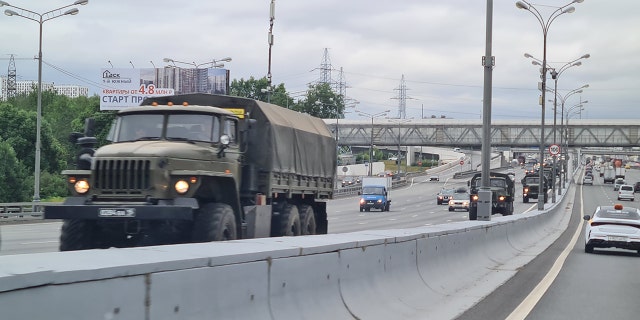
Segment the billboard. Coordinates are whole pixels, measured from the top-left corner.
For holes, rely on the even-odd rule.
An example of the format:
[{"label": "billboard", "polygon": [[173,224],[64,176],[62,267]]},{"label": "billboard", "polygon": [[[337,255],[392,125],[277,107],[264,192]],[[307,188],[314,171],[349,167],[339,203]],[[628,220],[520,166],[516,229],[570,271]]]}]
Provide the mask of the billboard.
[{"label": "billboard", "polygon": [[139,105],[147,97],[172,95],[176,94],[199,93],[228,94],[229,88],[229,73],[228,69],[212,68],[189,68],[166,67],[162,68],[113,68],[101,70],[100,110],[118,110]]}]

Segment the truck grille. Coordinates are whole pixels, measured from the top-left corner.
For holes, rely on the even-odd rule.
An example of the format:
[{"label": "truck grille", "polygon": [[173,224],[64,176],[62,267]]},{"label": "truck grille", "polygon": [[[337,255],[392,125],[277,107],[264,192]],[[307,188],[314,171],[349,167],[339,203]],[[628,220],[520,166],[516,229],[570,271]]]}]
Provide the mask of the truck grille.
[{"label": "truck grille", "polygon": [[140,193],[141,190],[145,190],[150,188],[150,161],[137,159],[135,160],[97,160],[95,167],[95,188],[101,190],[105,193]]}]

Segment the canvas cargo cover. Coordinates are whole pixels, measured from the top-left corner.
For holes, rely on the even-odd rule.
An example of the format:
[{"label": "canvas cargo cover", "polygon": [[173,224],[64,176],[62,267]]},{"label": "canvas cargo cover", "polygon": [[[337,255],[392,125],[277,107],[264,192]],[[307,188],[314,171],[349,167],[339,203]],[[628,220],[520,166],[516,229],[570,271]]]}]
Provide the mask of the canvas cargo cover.
[{"label": "canvas cargo cover", "polygon": [[181,104],[186,101],[191,105],[213,106],[228,109],[243,110],[248,117],[257,120],[250,130],[249,143],[247,153],[247,161],[261,171],[273,171],[283,173],[292,173],[304,176],[334,178],[337,165],[336,150],[336,143],[331,133],[322,119],[271,104],[246,98],[208,94],[185,94],[181,95],[148,98],[143,101],[141,105],[149,105],[154,102],[164,105],[170,102],[174,104]]}]

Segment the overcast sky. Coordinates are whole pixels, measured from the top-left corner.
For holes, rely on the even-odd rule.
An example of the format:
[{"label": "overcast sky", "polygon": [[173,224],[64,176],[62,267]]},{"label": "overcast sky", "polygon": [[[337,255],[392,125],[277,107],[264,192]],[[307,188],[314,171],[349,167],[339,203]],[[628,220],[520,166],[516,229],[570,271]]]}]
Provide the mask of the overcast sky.
[{"label": "overcast sky", "polygon": [[[340,68],[347,86],[346,96],[359,102],[357,109],[370,114],[390,109],[390,116],[398,116],[398,89],[403,75],[407,89],[406,118],[444,116],[452,118],[481,119],[484,71],[481,63],[486,41],[486,0],[277,0],[273,30],[272,71],[274,84],[284,83],[287,90],[295,95],[320,78],[320,69],[326,47],[334,71],[331,76],[338,81]],[[98,93],[101,69],[110,67],[109,60],[115,68],[147,68],[164,66],[163,58],[168,57],[181,61],[201,63],[230,56],[234,61],[225,64],[234,79],[267,76],[268,65],[269,0],[204,1],[132,0],[90,0],[77,15],[60,17],[43,23],[43,81],[88,86],[91,93]],[[575,12],[557,17],[548,30],[547,59],[549,66],[558,68],[588,53],[592,56],[562,73],[558,82],[558,91],[563,95],[571,90],[589,84],[583,93],[571,96],[565,105],[567,109],[585,99],[583,118],[596,119],[640,118],[638,104],[640,89],[640,0],[587,0],[574,4]],[[543,56],[543,34],[541,25],[531,12],[516,8],[515,0],[495,0],[494,4],[492,53],[496,62],[493,74],[492,119],[539,119],[538,88],[540,69],[523,56],[526,51],[540,60]],[[18,80],[36,80],[38,41],[38,23],[23,18],[0,15],[0,75],[6,76],[9,54],[15,54]],[[45,1],[7,0],[12,5],[41,13],[70,4],[72,0],[51,0]],[[556,7],[567,5],[569,1],[541,0],[534,3],[546,19]],[[347,109],[347,119],[363,119],[352,109]],[[547,115],[553,116],[552,104],[548,104]]]}]

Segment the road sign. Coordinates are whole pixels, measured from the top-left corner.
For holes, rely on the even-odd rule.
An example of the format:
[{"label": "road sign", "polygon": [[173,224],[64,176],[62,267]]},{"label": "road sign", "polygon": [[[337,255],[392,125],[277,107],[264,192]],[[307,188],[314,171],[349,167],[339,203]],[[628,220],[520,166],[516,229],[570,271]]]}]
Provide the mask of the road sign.
[{"label": "road sign", "polygon": [[560,146],[556,144],[553,144],[549,146],[549,153],[554,156],[559,154],[561,149],[560,150]]},{"label": "road sign", "polygon": [[464,160],[460,160],[459,164],[462,165],[464,165]]}]

